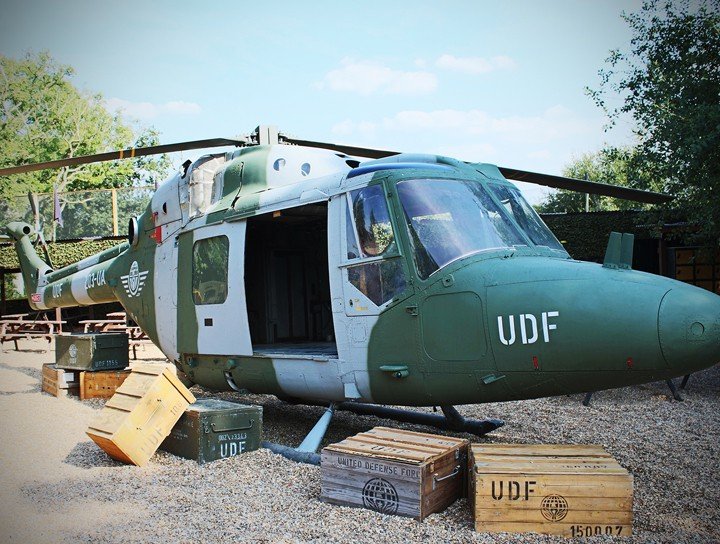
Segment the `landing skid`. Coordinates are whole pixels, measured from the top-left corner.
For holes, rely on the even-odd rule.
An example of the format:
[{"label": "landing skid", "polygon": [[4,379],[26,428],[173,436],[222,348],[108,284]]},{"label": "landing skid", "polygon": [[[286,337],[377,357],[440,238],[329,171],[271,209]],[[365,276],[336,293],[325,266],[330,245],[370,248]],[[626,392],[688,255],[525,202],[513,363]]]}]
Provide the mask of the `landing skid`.
[{"label": "landing skid", "polygon": [[[683,397],[679,393],[672,379],[667,379],[666,383],[672,394],[673,398],[677,401],[684,401]],[[584,397],[582,404],[586,407],[590,405],[591,398],[595,392],[588,392]],[[684,390],[690,377],[690,373],[684,376],[679,388]]]},{"label": "landing skid", "polygon": [[268,449],[293,461],[316,465],[320,465],[320,456],[317,452],[336,409],[347,411],[362,415],[372,415],[377,417],[415,424],[431,426],[444,430],[467,433],[482,436],[504,425],[503,420],[493,419],[475,420],[463,418],[453,406],[440,406],[444,415],[431,414],[390,408],[375,405],[343,402],[337,404],[331,403],[319,420],[297,448],[293,448],[279,444],[268,442],[262,442],[261,446]]},{"label": "landing skid", "polygon": [[465,419],[452,405],[440,406],[444,415],[433,414],[390,408],[370,404],[350,403],[344,402],[337,405],[338,409],[348,411],[362,415],[372,415],[382,418],[392,419],[403,422],[431,426],[444,430],[469,433],[478,436],[482,436],[504,425],[504,421],[497,419],[485,419],[481,420]]}]

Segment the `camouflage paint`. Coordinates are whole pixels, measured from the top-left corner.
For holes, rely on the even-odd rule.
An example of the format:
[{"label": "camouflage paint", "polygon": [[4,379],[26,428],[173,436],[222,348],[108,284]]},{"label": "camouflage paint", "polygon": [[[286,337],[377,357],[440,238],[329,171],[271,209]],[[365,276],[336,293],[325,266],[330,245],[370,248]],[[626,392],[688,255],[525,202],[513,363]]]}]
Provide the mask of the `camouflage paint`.
[{"label": "camouflage paint", "polygon": [[15,240],[14,245],[20,263],[25,290],[28,295],[28,299],[32,308],[37,310],[46,308],[42,301],[37,298],[38,285],[42,277],[51,272],[51,268],[37,254],[30,239],[30,235],[34,232],[33,228],[29,225],[24,223],[12,222],[6,228],[6,233]]},{"label": "camouflage paint", "polygon": [[[698,288],[655,275],[562,259],[559,252],[530,245],[526,248],[483,252],[454,262],[423,279],[417,275],[409,250],[405,252],[417,294],[403,304],[416,310],[415,326],[408,326],[408,317],[397,307],[389,307],[380,316],[369,340],[368,369],[374,402],[419,405],[476,403],[584,392],[675,377],[720,360],[720,297]],[[495,166],[473,165],[473,175],[463,166],[463,178],[498,181],[501,177]],[[398,224],[403,220],[403,212],[393,197],[392,184],[415,172],[391,172],[384,178]],[[382,369],[403,364],[407,367],[407,377],[399,377]],[[403,246],[411,247],[405,225],[395,235]],[[398,337],[407,350],[399,349]],[[436,174],[421,177],[443,177]]]},{"label": "camouflage paint", "polygon": [[192,294],[192,252],[194,240],[193,231],[181,233],[178,239],[178,286],[177,307],[178,315],[177,324],[178,330],[177,334],[178,350],[179,354],[197,354],[198,327]]},{"label": "camouflage paint", "polygon": [[230,390],[225,373],[230,373],[235,384],[239,388],[257,393],[281,395],[285,394],[277,381],[272,359],[264,357],[237,357],[184,354],[181,358],[180,368],[191,380],[215,391]]},{"label": "camouflage paint", "polygon": [[[139,218],[140,234],[136,246],[122,245],[55,273],[38,257],[30,241],[31,226],[13,223],[7,228],[15,241],[26,286],[34,309],[117,300],[157,344],[157,319],[162,319],[162,309],[157,307],[154,273],[158,243],[178,245],[177,300],[177,335],[180,366],[194,381],[215,389],[229,389],[228,374],[235,386],[255,392],[327,400],[348,398],[392,404],[429,405],[498,401],[586,391],[672,377],[703,368],[720,359],[720,296],[659,276],[572,261],[560,252],[533,246],[484,252],[454,261],[424,280],[417,275],[403,215],[393,187],[399,180],[413,178],[459,178],[510,185],[493,165],[467,164],[441,157],[412,156],[412,161],[449,165],[454,171],[446,173],[420,167],[366,174],[346,180],[342,169],[330,177],[293,182],[270,171],[273,148],[259,147],[238,151],[221,172],[225,183],[222,198],[201,217],[184,217],[182,226],[162,226],[161,240],[156,240],[155,212],[150,208]],[[204,228],[254,215],[333,198],[369,184],[384,184],[409,287],[376,316],[366,344],[355,346],[353,360],[313,360],[306,358],[198,354],[198,323],[191,292],[192,245]],[[332,280],[333,316],[344,316],[342,285]],[[162,195],[173,195],[181,177],[174,176]],[[367,370],[369,390],[363,384],[358,365]],[[342,159],[327,151],[328,164]],[[385,162],[400,162],[409,158],[393,157]],[[294,161],[306,151],[296,149]]]},{"label": "camouflage paint", "polygon": [[66,277],[90,266],[107,261],[119,255],[128,249],[129,243],[122,243],[76,263],[54,271],[46,275],[47,282],[53,282]]}]

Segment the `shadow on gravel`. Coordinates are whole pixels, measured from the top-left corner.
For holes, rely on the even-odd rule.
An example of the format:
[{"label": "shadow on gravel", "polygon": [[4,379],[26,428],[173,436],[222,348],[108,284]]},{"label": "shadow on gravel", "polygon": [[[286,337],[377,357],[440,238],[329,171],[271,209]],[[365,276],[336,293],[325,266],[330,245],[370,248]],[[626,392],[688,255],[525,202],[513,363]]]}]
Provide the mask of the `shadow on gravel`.
[{"label": "shadow on gravel", "polygon": [[74,447],[66,457],[63,462],[76,467],[86,469],[124,466],[123,464],[112,459],[93,442],[81,442]]},{"label": "shadow on gravel", "polygon": [[36,368],[30,367],[20,367],[11,365],[4,363],[0,363],[0,368],[8,370],[16,371],[26,375],[32,378],[39,379],[41,378],[41,370]]},{"label": "shadow on gravel", "polygon": [[10,396],[19,394],[23,394],[36,393],[40,391],[40,387],[34,387],[28,390],[18,391],[9,392],[5,391],[0,391],[0,396]]},{"label": "shadow on gravel", "polygon": [[145,364],[169,364],[168,359],[164,357],[158,358],[142,358],[140,357],[137,359],[130,358],[130,364],[138,363]]}]

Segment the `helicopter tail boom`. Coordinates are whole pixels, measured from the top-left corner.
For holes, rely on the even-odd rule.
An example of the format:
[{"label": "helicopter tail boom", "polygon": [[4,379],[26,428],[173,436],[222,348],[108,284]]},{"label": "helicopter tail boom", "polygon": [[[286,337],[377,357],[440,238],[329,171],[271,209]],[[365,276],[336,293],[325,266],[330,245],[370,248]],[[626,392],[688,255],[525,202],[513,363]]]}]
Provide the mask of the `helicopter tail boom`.
[{"label": "helicopter tail boom", "polygon": [[115,257],[127,249],[127,244],[122,244],[55,272],[37,253],[30,238],[34,230],[29,224],[16,222],[8,225],[6,229],[13,240],[20,264],[24,284],[30,306],[36,310],[87,305],[116,301],[117,298],[106,274]]}]

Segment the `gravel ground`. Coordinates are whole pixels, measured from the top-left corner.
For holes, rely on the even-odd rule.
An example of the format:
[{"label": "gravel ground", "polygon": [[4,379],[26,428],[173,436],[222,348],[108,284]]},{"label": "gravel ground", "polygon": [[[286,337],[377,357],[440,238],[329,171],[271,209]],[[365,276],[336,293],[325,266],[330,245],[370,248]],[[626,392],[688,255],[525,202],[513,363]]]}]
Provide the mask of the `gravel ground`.
[{"label": "gravel ground", "polygon": [[[104,402],[57,399],[40,392],[40,366],[54,358],[46,343],[24,341],[18,353],[7,346],[0,356],[0,494],[0,541],[29,543],[108,542],[304,542],[391,543],[422,542],[563,542],[561,538],[536,535],[483,534],[474,532],[469,507],[464,499],[421,522],[360,509],[328,505],[319,501],[320,467],[300,465],[263,450],[203,465],[159,451],[144,468],[126,466],[109,459],[84,433],[88,423]],[[601,444],[635,476],[634,536],[615,540],[626,542],[720,542],[719,490],[720,365],[692,376],[682,402],[673,401],[664,382],[597,393],[588,408],[581,405],[582,395],[459,407],[464,416],[501,418],[507,424],[484,439],[491,442]],[[270,396],[242,396],[232,393],[218,395],[224,399],[264,406],[264,439],[296,446],[322,413],[322,408],[287,405]],[[380,424],[427,432],[439,432],[429,428],[341,412],[335,416],[325,442],[332,443]],[[151,346],[140,356],[154,362],[163,356]],[[595,537],[586,542],[611,542],[611,537]],[[196,386],[192,391],[199,397],[209,394]],[[447,433],[477,440],[469,435]]]}]

